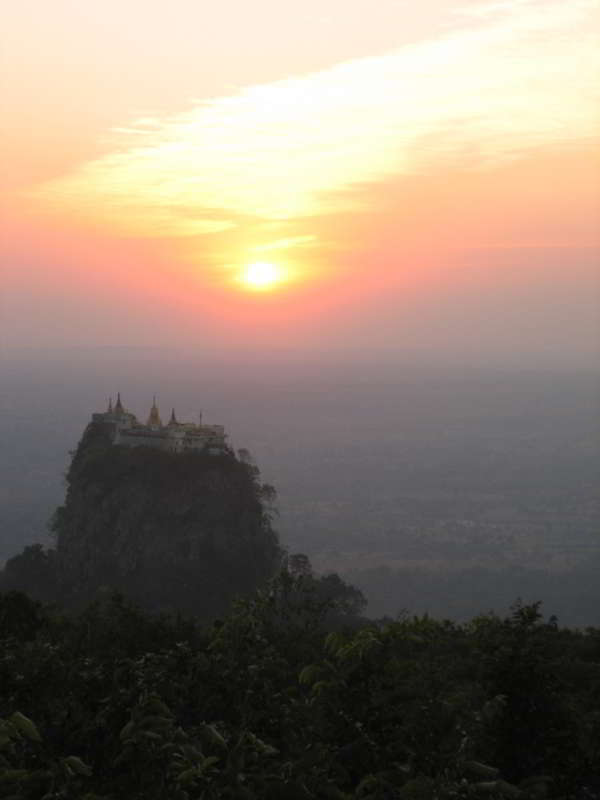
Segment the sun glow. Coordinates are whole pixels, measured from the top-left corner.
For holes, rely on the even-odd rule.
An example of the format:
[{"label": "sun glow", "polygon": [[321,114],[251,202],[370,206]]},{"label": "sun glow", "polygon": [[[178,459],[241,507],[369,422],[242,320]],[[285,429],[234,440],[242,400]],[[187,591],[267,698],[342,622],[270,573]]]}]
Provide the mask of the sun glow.
[{"label": "sun glow", "polygon": [[282,281],[282,276],[280,268],[276,264],[265,262],[254,262],[246,266],[242,276],[242,280],[246,287],[256,290],[267,290],[273,288]]},{"label": "sun glow", "polygon": [[[590,147],[598,128],[600,49],[591,19],[595,0],[457,0],[450,24],[428,35],[400,38],[395,48],[336,62],[298,74],[276,63],[275,75],[290,76],[242,86],[223,82],[224,94],[200,96],[178,110],[177,102],[137,119],[114,115],[124,123],[108,132],[88,161],[75,154],[70,169],[23,192],[29,213],[42,213],[51,229],[81,225],[95,236],[105,231],[126,241],[162,237],[154,247],[169,273],[174,259],[195,284],[251,295],[264,307],[285,292],[300,297],[301,290],[321,287],[338,274],[349,293],[360,295],[363,286],[349,277],[368,270],[375,280],[396,281],[400,273],[392,255],[400,241],[406,257],[407,239],[422,242],[429,218],[441,221],[436,248],[447,238],[462,244],[487,235],[491,204],[476,205],[459,219],[466,225],[462,236],[446,218],[444,209],[458,208],[451,192],[464,192],[465,178],[448,180],[448,175],[485,176],[536,156]],[[373,270],[364,254],[375,247],[388,254],[373,261]],[[39,158],[53,176],[54,170],[44,147]],[[517,172],[512,174],[515,188],[524,182]],[[531,196],[520,190],[516,197]]]}]

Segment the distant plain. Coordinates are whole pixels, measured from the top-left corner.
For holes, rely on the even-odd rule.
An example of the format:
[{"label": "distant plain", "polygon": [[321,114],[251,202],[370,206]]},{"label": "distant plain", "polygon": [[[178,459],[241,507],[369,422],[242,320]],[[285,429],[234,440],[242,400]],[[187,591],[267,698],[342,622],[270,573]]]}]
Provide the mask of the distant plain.
[{"label": "distant plain", "polygon": [[2,357],[0,397],[0,561],[5,561],[32,541],[49,541],[45,523],[62,499],[68,459],[93,411],[101,410],[119,390],[127,407],[144,419],[156,392],[163,418],[175,407],[179,419],[195,419],[201,409],[207,422],[225,424],[234,448],[248,448],[266,480],[278,491],[278,528],[284,547],[308,554],[318,571],[336,570],[367,593],[369,615],[427,612],[459,619],[492,609],[503,612],[518,598],[543,601],[545,612],[570,625],[600,625],[600,482],[600,421],[598,411],[598,376],[591,373],[457,365],[418,365],[409,359],[383,359],[359,362],[346,358],[322,360],[277,355],[247,362],[184,351],[110,348],[51,352],[14,351]]}]

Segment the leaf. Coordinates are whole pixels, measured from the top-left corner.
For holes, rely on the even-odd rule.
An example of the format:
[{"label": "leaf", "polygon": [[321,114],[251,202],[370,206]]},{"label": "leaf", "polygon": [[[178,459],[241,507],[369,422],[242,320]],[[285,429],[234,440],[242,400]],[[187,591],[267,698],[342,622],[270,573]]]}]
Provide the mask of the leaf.
[{"label": "leaf", "polygon": [[42,741],[36,725],[29,718],[17,711],[13,713],[9,719],[15,726],[20,733],[28,739],[39,743]]},{"label": "leaf", "polygon": [[131,737],[135,729],[135,724],[133,720],[131,720],[123,727],[120,733],[120,739],[123,741]]},{"label": "leaf", "polygon": [[15,782],[20,781],[24,778],[28,777],[29,773],[28,770],[22,769],[11,769],[9,770],[3,770],[0,776],[0,782],[5,783],[11,783]]},{"label": "leaf", "polygon": [[324,645],[325,651],[334,656],[338,651],[345,643],[345,639],[343,635],[338,632],[331,632],[326,637]]},{"label": "leaf", "polygon": [[320,670],[318,665],[312,664],[304,667],[301,671],[299,675],[299,682],[302,684],[309,684],[313,682],[319,674]]},{"label": "leaf", "polygon": [[465,762],[464,766],[465,770],[471,774],[484,778],[495,779],[499,774],[500,770],[473,760]]},{"label": "leaf", "polygon": [[75,756],[70,756],[65,759],[65,762],[76,774],[88,777],[92,776],[92,771],[91,767],[86,764],[79,758]]},{"label": "leaf", "polygon": [[181,751],[188,759],[192,761],[196,761],[204,757],[201,748],[189,743],[185,743],[180,746]]},{"label": "leaf", "polygon": [[523,796],[523,792],[519,788],[514,785],[503,780],[498,780],[497,782],[500,793],[509,798],[519,798]]},{"label": "leaf", "polygon": [[162,700],[158,696],[154,695],[150,697],[145,705],[145,709],[149,712],[153,712],[157,715],[162,716],[172,716],[170,710]]},{"label": "leaf", "polygon": [[378,788],[378,782],[376,776],[372,774],[368,774],[362,779],[356,789],[355,793],[357,797],[364,797],[366,800],[366,796],[364,794],[365,790],[367,791]]},{"label": "leaf", "polygon": [[183,785],[191,785],[198,776],[198,771],[196,767],[192,767],[185,770],[179,774],[177,778],[177,782]]},{"label": "leaf", "polygon": [[264,741],[255,735],[251,733],[247,733],[246,737],[258,752],[264,755],[275,755],[279,753],[279,750]]},{"label": "leaf", "polygon": [[160,730],[164,730],[172,725],[172,719],[156,715],[149,715],[145,717],[138,723],[138,727],[143,729],[148,728],[155,728]]},{"label": "leaf", "polygon": [[156,733],[152,731],[141,731],[140,736],[148,740],[152,741],[156,741],[163,742],[163,737]]},{"label": "leaf", "polygon": [[206,740],[222,749],[227,750],[227,744],[225,740],[222,736],[216,729],[213,725],[208,724],[204,724],[202,731],[204,734]]}]

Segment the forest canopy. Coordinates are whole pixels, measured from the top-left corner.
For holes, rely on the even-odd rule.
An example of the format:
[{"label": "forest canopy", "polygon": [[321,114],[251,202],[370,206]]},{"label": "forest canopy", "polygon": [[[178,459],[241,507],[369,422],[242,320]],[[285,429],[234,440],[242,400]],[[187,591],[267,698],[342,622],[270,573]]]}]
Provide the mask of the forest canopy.
[{"label": "forest canopy", "polygon": [[422,800],[460,798],[597,798],[600,785],[600,630],[562,630],[554,619],[544,621],[538,606],[515,606],[506,618],[486,614],[463,625],[421,617],[352,624],[344,601],[323,600],[309,575],[286,569],[262,590],[236,604],[230,615],[207,626],[189,619],[144,613],[116,595],[68,619],[16,592],[0,595],[0,760],[0,796],[32,800],[55,798],[98,800],[216,800],[221,797],[260,800],[335,798],[339,800]]}]

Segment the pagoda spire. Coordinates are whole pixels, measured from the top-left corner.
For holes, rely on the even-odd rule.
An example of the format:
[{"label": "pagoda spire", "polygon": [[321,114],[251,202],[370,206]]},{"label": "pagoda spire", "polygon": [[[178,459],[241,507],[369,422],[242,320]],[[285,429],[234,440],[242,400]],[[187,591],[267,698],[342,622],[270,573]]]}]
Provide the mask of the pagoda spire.
[{"label": "pagoda spire", "polygon": [[120,391],[117,396],[117,401],[113,411],[116,413],[123,413],[124,409],[121,400]]},{"label": "pagoda spire", "polygon": [[153,397],[153,402],[148,419],[147,425],[151,427],[162,427],[162,421],[160,417],[159,410],[156,403],[156,394]]},{"label": "pagoda spire", "polygon": [[172,425],[177,425],[178,423],[176,419],[174,407],[172,410],[169,424]]},{"label": "pagoda spire", "polygon": [[114,413],[113,412],[112,399],[112,397],[109,397],[109,401],[107,413],[110,414]]}]

